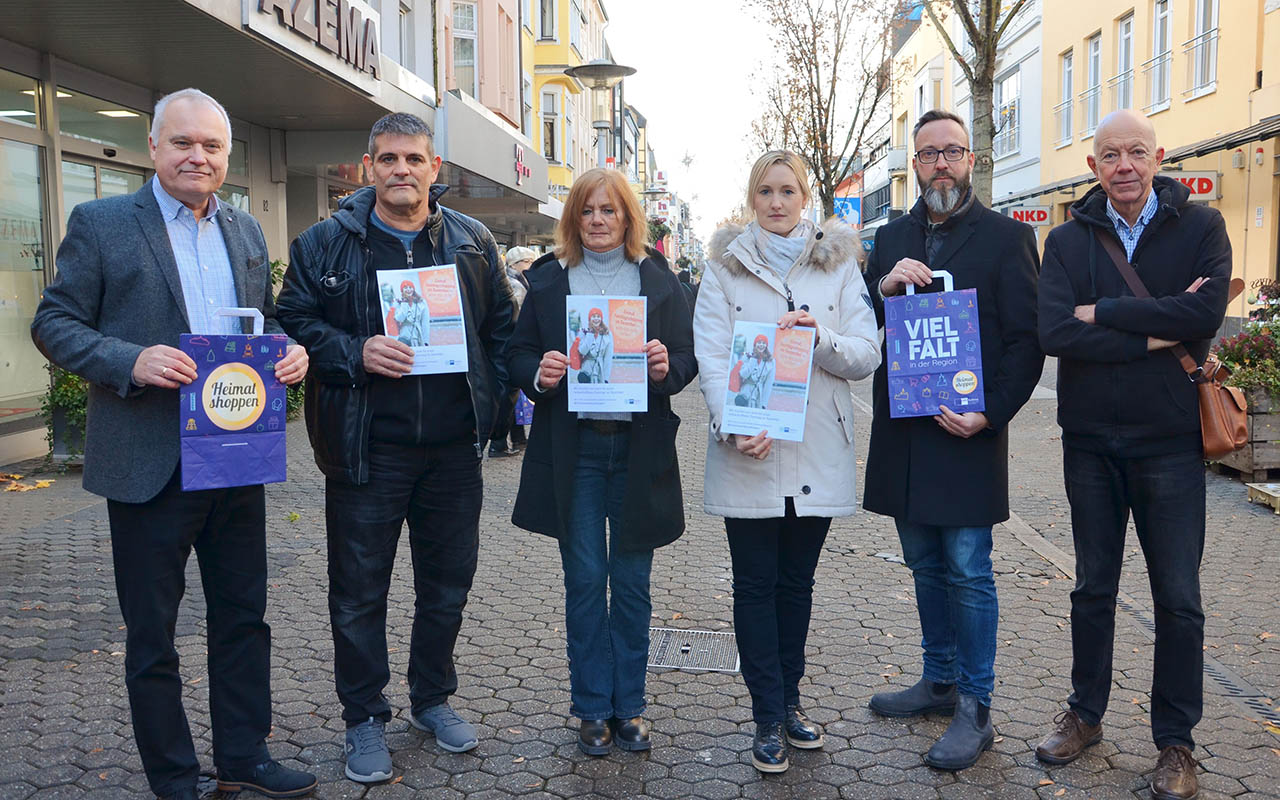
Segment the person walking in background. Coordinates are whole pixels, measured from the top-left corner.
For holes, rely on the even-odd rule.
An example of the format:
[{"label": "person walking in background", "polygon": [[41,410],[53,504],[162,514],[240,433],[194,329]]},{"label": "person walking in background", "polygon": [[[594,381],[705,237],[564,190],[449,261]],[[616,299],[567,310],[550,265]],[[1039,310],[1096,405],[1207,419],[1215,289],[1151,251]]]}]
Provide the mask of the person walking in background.
[{"label": "person walking in background", "polygon": [[[407,518],[416,597],[408,669],[411,725],[433,734],[442,749],[460,753],[478,745],[477,730],[448,704],[459,685],[452,655],[477,562],[482,497],[482,457],[507,380],[505,348],[513,326],[514,306],[494,239],[484,225],[436,202],[447,187],[432,185],[443,163],[434,151],[429,126],[413,115],[395,112],[374,123],[363,162],[374,182],[344,199],[334,217],[311,226],[294,241],[278,307],[285,331],[311,348],[316,365],[307,387],[305,416],[317,464],[324,474],[329,580],[329,609],[334,638],[335,683],[346,726],[346,776],[361,783],[391,779],[392,762],[384,734],[392,712],[383,691],[390,679],[386,634],[387,599],[398,541]],[[468,359],[468,372],[409,376],[414,352],[403,343],[382,334],[376,270],[403,269],[406,263],[456,265]]]},{"label": "person walking in background", "polygon": [[[564,572],[567,652],[570,672],[571,714],[580,719],[578,746],[586,755],[605,755],[615,743],[625,750],[648,750],[650,743],[645,686],[651,606],[649,588],[653,550],[677,539],[684,531],[683,503],[675,440],[680,419],[671,410],[670,397],[683,389],[697,374],[688,304],[664,257],[645,246],[647,224],[636,197],[620,171],[599,168],[586,171],[572,185],[556,230],[556,251],[540,259],[527,273],[530,288],[510,348],[512,379],[536,404],[512,521],[518,527],[557,538]],[[566,320],[567,297],[574,293],[647,297],[647,412],[569,412],[565,377],[569,366]]]},{"label": "person walking in background", "polygon": [[906,564],[912,571],[922,635],[923,676],[912,688],[873,695],[869,704],[874,713],[894,717],[955,713],[951,725],[925,756],[926,763],[939,769],[958,770],[972,766],[995,739],[989,713],[994,682],[998,604],[991,559],[993,525],[1008,518],[1008,423],[1029,398],[1042,372],[1043,358],[1036,336],[1035,304],[1038,257],[1033,229],[982,206],[969,184],[975,159],[963,119],[952,113],[935,109],[922,115],[915,125],[913,167],[923,194],[909,213],[878,229],[866,272],[880,325],[884,322],[884,297],[903,294],[907,285],[930,286],[934,269],[951,272],[956,290],[976,288],[986,411],[957,413],[946,407],[935,417],[890,418],[887,357],[874,376],[874,413],[866,472],[865,509],[894,518]]},{"label": "person walking in background", "polygon": [[[125,678],[138,752],[152,792],[167,800],[196,800],[200,769],[182,699],[183,685],[174,640],[186,564],[193,547],[198,558],[206,604],[210,712],[218,789],[234,793],[246,788],[275,797],[296,797],[312,791],[316,777],[281,765],[269,756],[265,740],[271,733],[270,629],[265,620],[267,571],[263,485],[183,492],[181,480],[178,389],[197,379],[197,364],[178,347],[181,333],[220,335],[246,333],[238,318],[214,316],[223,307],[253,307],[263,312],[265,333],[282,333],[272,298],[269,258],[261,227],[253,217],[219,201],[216,193],[226,177],[232,144],[231,123],[222,105],[202,91],[184,88],[156,104],[149,143],[156,174],[137,193],[81,203],[72,210],[57,258],[57,277],[45,290],[30,331],[38,348],[52,363],[89,380],[83,488],[107,498],[117,593],[126,628]],[[274,376],[290,386],[304,379],[310,361],[304,347],[291,343]]]},{"label": "person walking in background", "polygon": [[[527,444],[524,426],[515,422],[516,401],[520,390],[514,386],[510,386],[501,399],[494,426],[490,435],[489,456],[495,458],[514,456]],[[507,278],[511,288],[517,316],[528,290],[528,282],[524,274],[537,256],[536,251],[529,247],[515,246],[507,250],[505,257]]]},{"label": "person walking in background", "polygon": [[[1049,233],[1039,291],[1039,331],[1045,352],[1059,357],[1058,419],[1062,432],[1064,478],[1071,509],[1077,580],[1071,595],[1072,692],[1053,732],[1036,749],[1037,758],[1049,764],[1067,764],[1103,737],[1102,724],[1111,689],[1115,607],[1130,512],[1147,565],[1155,610],[1155,647],[1151,708],[1152,736],[1160,754],[1150,788],[1156,800],[1183,800],[1199,793],[1192,731],[1202,714],[1204,619],[1198,573],[1205,542],[1205,483],[1198,394],[1176,350],[1202,365],[1226,312],[1232,268],[1231,248],[1223,218],[1215,208],[1189,201],[1189,190],[1177,180],[1155,175],[1165,154],[1147,117],[1127,110],[1110,113],[1097,127],[1088,164],[1100,183],[1071,207],[1071,219]],[[1150,296],[1134,296],[1120,268],[1129,265]]]},{"label": "person walking in background", "polygon": [[[823,731],[806,717],[800,702],[799,681],[803,677],[815,571],[832,518],[856,511],[853,406],[848,381],[868,377],[880,362],[875,319],[860,269],[862,249],[856,230],[835,218],[820,227],[800,218],[810,198],[808,172],[802,158],[788,151],[769,151],[756,162],[749,176],[747,199],[756,219],[746,226],[724,226],[710,240],[711,258],[695,313],[695,341],[702,389],[710,415],[704,501],[707,513],[724,517],[733,568],[734,620],[743,678],[750,693],[755,730],[751,761],[759,772],[782,772],[788,768],[787,746],[817,748],[823,745]],[[772,441],[764,431],[752,437],[720,432],[723,405],[729,392],[734,324],[738,320],[815,328],[815,340],[803,442]],[[741,391],[755,407],[764,407],[775,371],[766,336],[759,335],[739,372]]]}]

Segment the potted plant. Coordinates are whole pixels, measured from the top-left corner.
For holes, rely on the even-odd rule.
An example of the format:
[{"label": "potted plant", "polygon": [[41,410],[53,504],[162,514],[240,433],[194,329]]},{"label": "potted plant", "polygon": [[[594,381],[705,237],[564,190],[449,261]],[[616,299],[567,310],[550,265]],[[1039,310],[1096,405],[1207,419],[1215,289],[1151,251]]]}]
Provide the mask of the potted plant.
[{"label": "potted plant", "polygon": [[46,364],[51,376],[50,389],[41,399],[41,411],[47,428],[46,439],[50,448],[47,459],[58,462],[64,466],[79,459],[83,452],[88,387],[85,379],[51,364]]},{"label": "potted plant", "polygon": [[1248,302],[1255,306],[1238,334],[1221,340],[1215,348],[1218,357],[1233,374],[1227,383],[1243,389],[1248,400],[1249,440],[1245,447],[1221,459],[1221,463],[1237,470],[1256,481],[1266,481],[1268,469],[1280,468],[1280,341],[1280,282],[1268,279],[1254,281]]}]

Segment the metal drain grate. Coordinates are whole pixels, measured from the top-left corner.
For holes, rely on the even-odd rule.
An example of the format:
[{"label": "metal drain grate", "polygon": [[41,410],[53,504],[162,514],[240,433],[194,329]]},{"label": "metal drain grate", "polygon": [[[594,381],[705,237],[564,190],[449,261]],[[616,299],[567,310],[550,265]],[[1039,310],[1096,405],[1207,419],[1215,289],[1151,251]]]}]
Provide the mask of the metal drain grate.
[{"label": "metal drain grate", "polygon": [[732,672],[739,672],[739,662],[735,634],[730,632],[719,632],[662,628],[651,628],[648,666],[689,670]]}]

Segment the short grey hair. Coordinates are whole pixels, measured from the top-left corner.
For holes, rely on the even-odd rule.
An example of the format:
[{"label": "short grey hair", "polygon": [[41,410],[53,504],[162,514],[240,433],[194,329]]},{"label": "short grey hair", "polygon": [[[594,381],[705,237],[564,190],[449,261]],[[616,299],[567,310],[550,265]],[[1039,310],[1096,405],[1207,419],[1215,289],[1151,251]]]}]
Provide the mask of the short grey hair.
[{"label": "short grey hair", "polygon": [[384,116],[374,123],[369,136],[367,153],[371,156],[376,155],[376,138],[383,134],[413,136],[423,136],[427,138],[428,153],[434,157],[433,132],[424,120],[417,116],[409,113],[395,112]]},{"label": "short grey hair", "polygon": [[193,88],[186,88],[163,96],[155,105],[150,133],[150,137],[153,143],[158,143],[159,133],[162,127],[164,116],[171,102],[182,99],[199,100],[206,102],[214,108],[222,118],[227,130],[227,153],[231,153],[232,143],[232,128],[230,119],[224,107],[211,96],[200,90]]}]

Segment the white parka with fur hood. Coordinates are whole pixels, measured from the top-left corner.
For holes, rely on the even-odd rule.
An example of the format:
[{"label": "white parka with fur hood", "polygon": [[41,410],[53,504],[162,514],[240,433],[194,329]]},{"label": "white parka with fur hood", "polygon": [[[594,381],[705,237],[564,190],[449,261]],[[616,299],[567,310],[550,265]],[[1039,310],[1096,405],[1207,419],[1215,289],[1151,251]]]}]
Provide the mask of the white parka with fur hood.
[{"label": "white parka with fur hood", "polygon": [[[813,230],[799,259],[783,279],[764,263],[749,226],[731,225],[719,229],[710,240],[710,263],[703,277],[694,315],[694,334],[701,386],[711,415],[704,489],[706,513],[737,518],[784,517],[786,497],[793,497],[797,516],[847,517],[856,510],[853,405],[848,382],[872,375],[881,359],[876,320],[860,267],[864,252],[856,230],[835,217]],[[768,458],[759,460],[741,454],[719,428],[728,385],[734,321],[775,322],[787,312],[789,294],[797,310],[806,305],[818,325],[803,442],[773,441]]]}]

